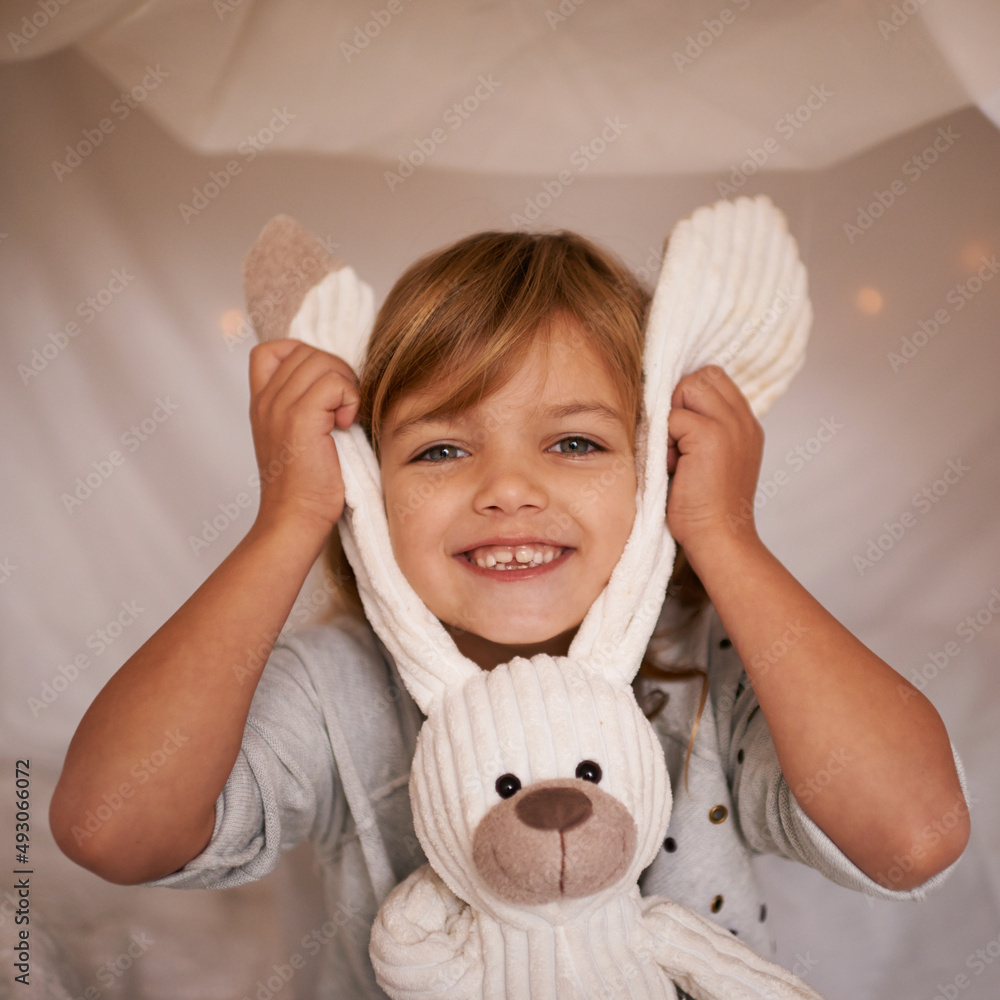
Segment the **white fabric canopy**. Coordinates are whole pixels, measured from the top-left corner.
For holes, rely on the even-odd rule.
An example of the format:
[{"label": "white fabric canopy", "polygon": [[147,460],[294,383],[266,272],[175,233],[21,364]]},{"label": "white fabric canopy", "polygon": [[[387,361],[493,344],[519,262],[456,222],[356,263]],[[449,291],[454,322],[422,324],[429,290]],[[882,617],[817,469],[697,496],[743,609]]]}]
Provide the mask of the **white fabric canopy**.
[{"label": "white fabric canopy", "polygon": [[[0,510],[0,741],[12,790],[15,758],[31,759],[34,970],[60,969],[44,996],[252,998],[322,924],[309,851],[297,851],[264,883],[218,894],[113,887],[73,866],[55,850],[45,824],[49,792],[73,730],[100,687],[200,584],[250,526],[257,503],[247,409],[247,355],[253,341],[241,312],[240,260],[267,218],[281,211],[296,216],[373,284],[378,301],[417,255],[477,229],[532,225],[575,229],[609,246],[651,282],[663,237],[678,218],[726,193],[767,194],[785,211],[808,266],[816,320],[805,369],[765,421],[767,440],[756,511],[764,539],[816,596],[884,659],[925,686],[966,764],[974,803],[972,844],[950,881],[922,904],[871,903],[777,858],[760,863],[781,960],[831,1000],[928,999],[948,986],[963,1000],[994,1000],[1000,989],[1000,812],[995,773],[1000,747],[1000,523],[997,518],[1000,346],[1000,135],[988,117],[998,46],[992,3],[768,4],[754,0],[694,62],[679,73],[671,54],[725,5],[580,5],[565,22],[547,23],[549,4],[406,5],[350,63],[338,46],[386,2],[340,5],[326,27],[327,5],[239,2],[115,4],[37,0],[6,5],[0,88],[0,236],[4,490]],[[428,159],[392,188],[385,175],[438,126],[450,130]],[[501,85],[454,131],[442,115],[491,74]],[[12,876],[0,881],[0,964],[9,983]],[[239,148],[285,108],[297,116],[261,150]],[[272,991],[280,1000],[309,997],[312,962]],[[315,577],[307,583],[291,623],[304,623],[326,597]],[[883,41],[876,23],[897,8],[915,11]],[[28,45],[11,50],[22,17],[44,22]],[[783,136],[774,126],[803,105],[801,127]],[[11,843],[13,796],[4,795],[0,826]],[[594,157],[583,171],[570,159],[582,143]],[[826,85],[834,97],[808,105],[811,88]],[[627,128],[593,145],[616,116]]]},{"label": "white fabric canopy", "polygon": [[[146,0],[13,0],[3,13],[6,58],[27,59],[73,43],[124,91],[138,86],[146,110],[192,150],[219,154],[259,148],[371,157],[489,173],[629,175],[721,171],[761,149],[769,169],[824,168],[907,129],[973,103],[992,110],[1000,90],[1000,6],[988,0],[823,1],[807,3],[732,0],[728,3],[571,0],[509,0],[503,3],[448,0]],[[629,143],[606,142],[606,118],[628,131]],[[821,112],[820,127],[803,127]]]}]

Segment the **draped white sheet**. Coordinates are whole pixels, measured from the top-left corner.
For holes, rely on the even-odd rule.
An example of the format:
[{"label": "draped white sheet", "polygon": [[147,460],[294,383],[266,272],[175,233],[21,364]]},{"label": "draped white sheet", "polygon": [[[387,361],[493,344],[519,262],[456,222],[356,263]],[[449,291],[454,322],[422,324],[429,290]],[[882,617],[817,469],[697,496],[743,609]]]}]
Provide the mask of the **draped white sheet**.
[{"label": "draped white sheet", "polygon": [[[508,0],[502,3],[459,0],[98,0],[11,0],[3,13],[3,58],[28,59],[74,43],[119,86],[129,90],[159,66],[167,76],[144,97],[146,109],[180,140],[205,153],[232,152],[267,128],[277,107],[292,117],[265,143],[273,149],[384,157],[431,156],[435,166],[493,173],[556,173],[567,167],[574,151],[598,138],[595,124],[608,116],[628,127],[630,139],[585,160],[590,173],[606,175],[721,171],[746,149],[794,135],[768,154],[770,169],[825,167],[914,126],[974,102],[990,108],[1000,92],[1000,8],[990,0],[817,0],[807,3],[755,0],[656,2],[649,0]],[[799,131],[796,110],[818,91],[825,95],[822,128]]]},{"label": "draped white sheet", "polygon": [[[562,104],[547,90],[527,109],[562,137],[557,158],[493,122],[437,154],[391,190],[384,173],[443,107],[433,96],[428,118],[401,116],[381,138],[351,138],[343,148],[389,159],[290,153],[198,155],[165,132],[183,130],[152,98],[123,116],[122,87],[68,50],[0,69],[0,229],[4,491],[0,508],[0,704],[3,756],[31,759],[34,969],[59,968],[64,984],[39,995],[134,997],[252,997],[320,926],[308,854],[300,850],[265,883],[221,894],[110,887],[56,853],[44,824],[51,784],[76,723],[107,677],[183,602],[243,534],[254,516],[253,453],[246,416],[249,337],[240,319],[240,259],[267,217],[285,210],[332,243],[382,295],[419,253],[478,228],[509,227],[534,204],[540,225],[575,228],[611,246],[649,279],[661,239],[678,217],[720,196],[720,182],[750,194],[763,191],[785,209],[809,267],[816,322],[805,370],[768,417],[758,516],[765,539],[807,586],[864,641],[907,676],[919,670],[966,764],[974,801],[973,843],[950,882],[921,905],[871,904],[799,867],[770,858],[760,863],[782,960],[832,1000],[932,997],[951,983],[963,999],[986,1000],[1000,994],[1000,811],[996,787],[1000,564],[998,425],[1000,134],[958,89],[937,88],[932,102],[879,130],[846,139],[829,100],[782,143],[764,170],[733,174],[756,133],[711,123],[668,144],[639,121],[558,193],[553,185],[573,148],[599,134],[614,102]],[[232,118],[225,86],[204,106],[194,80],[179,70],[161,86],[193,87],[176,107],[206,113],[190,144],[224,150],[259,119]],[[759,100],[770,124],[823,79],[805,53],[797,83]],[[0,957],[9,982],[11,876],[0,880]],[[868,110],[887,115],[908,78],[898,64]],[[329,152],[323,121],[299,110],[301,130]],[[310,965],[272,993],[309,997]],[[396,77],[399,99],[420,101],[421,80]],[[47,39],[80,14],[82,4],[59,8]],[[902,30],[926,30],[936,1],[929,0]],[[247,0],[230,14],[255,24],[263,9]],[[317,584],[310,580],[295,620],[306,620]],[[1,831],[11,840],[11,796],[4,791]],[[668,146],[686,148],[657,171],[649,167]],[[601,9],[584,5],[550,39]],[[736,20],[702,58],[708,58],[741,29]],[[830,168],[782,173],[770,167],[834,163]],[[216,18],[209,4],[188,5],[188,17]],[[851,159],[856,148],[923,122]],[[257,64],[283,52],[274,33]],[[96,129],[104,136],[88,154],[80,143]],[[294,103],[269,91],[262,105]],[[195,55],[208,29],[187,38]],[[497,6],[480,5],[476,16],[497,17]]]}]

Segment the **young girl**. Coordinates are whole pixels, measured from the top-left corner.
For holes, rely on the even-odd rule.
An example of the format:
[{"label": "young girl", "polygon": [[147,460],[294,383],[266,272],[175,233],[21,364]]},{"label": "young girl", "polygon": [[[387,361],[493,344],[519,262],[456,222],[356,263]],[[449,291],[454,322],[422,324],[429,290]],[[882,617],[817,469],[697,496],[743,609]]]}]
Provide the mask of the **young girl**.
[{"label": "young girl", "polygon": [[[563,654],[622,553],[635,513],[635,435],[640,413],[642,337],[649,297],[620,262],[574,234],[484,233],[417,261],[391,291],[376,320],[360,382],[344,361],[291,339],[262,344],[250,352],[251,420],[263,485],[258,516],[247,536],[190,599],[110,680],[85,715],[72,742],[51,807],[52,832],[67,855],[112,882],[200,887],[236,885],[272,872],[283,849],[313,839],[322,868],[330,919],[301,951],[324,954],[323,996],[379,996],[366,949],[376,905],[372,878],[400,881],[424,861],[413,831],[406,784],[420,717],[384,648],[366,623],[334,528],[343,510],[343,486],[331,430],[360,420],[379,458],[393,550],[403,574],[465,654],[487,670],[518,655]],[[741,392],[720,368],[710,367],[681,379],[672,398],[667,525],[683,550],[642,673],[639,692],[662,738],[676,799],[662,850],[643,877],[643,892],[663,894],[708,915],[765,955],[771,946],[748,859],[752,851],[778,852],[811,865],[839,883],[889,898],[913,897],[942,879],[968,840],[968,812],[948,735],[932,704],[825,612],[764,547],[749,516],[761,459],[763,434]],[[276,642],[306,575],[323,548],[341,592],[333,620]]]}]

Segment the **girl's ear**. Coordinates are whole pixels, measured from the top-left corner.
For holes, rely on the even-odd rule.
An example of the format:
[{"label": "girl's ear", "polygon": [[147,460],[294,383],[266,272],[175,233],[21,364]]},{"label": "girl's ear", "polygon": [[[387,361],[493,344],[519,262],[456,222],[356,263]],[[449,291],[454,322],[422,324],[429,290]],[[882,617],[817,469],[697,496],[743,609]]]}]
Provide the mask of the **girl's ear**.
[{"label": "girl's ear", "polygon": [[601,673],[627,683],[634,677],[659,616],[677,547],[666,528],[668,418],[673,391],[681,377],[708,364],[720,364],[745,394],[759,416],[785,388],[802,364],[812,316],[805,270],[782,213],[764,195],[703,207],[673,228],[650,309],[643,360],[644,414],[637,437],[637,514],[632,533],[607,586],[590,609],[571,645],[570,656],[591,661]]}]

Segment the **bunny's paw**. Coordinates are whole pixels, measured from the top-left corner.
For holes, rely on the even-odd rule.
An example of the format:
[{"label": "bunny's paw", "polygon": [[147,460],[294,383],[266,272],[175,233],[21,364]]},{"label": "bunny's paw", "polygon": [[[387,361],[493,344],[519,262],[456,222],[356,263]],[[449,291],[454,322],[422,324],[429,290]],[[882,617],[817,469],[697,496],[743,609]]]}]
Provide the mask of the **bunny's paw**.
[{"label": "bunny's paw", "polygon": [[372,930],[370,952],[379,985],[393,998],[446,997],[450,1000],[481,994],[483,969],[480,940],[472,911],[464,902],[454,895],[429,866],[424,866],[395,888],[382,906]]}]

